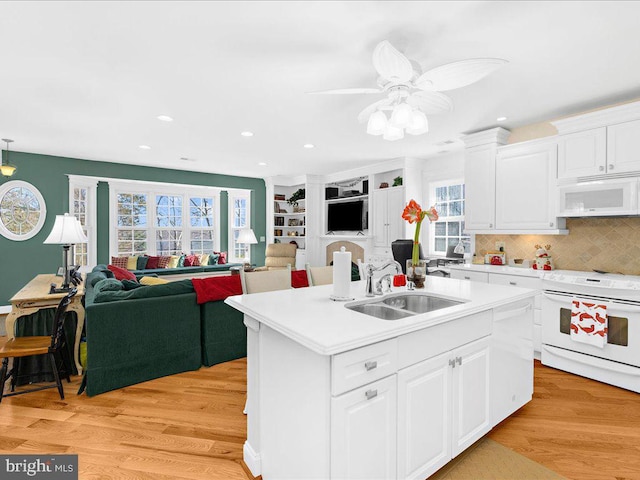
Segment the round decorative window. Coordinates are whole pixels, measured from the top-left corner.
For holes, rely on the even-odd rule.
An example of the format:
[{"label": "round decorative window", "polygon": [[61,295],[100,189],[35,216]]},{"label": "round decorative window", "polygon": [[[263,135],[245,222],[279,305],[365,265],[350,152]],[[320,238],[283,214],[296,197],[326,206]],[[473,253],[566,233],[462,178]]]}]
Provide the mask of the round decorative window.
[{"label": "round decorative window", "polygon": [[9,239],[19,241],[30,239],[38,233],[44,224],[46,216],[46,208],[44,199],[38,189],[26,182],[17,180],[8,182],[0,186],[0,234]]}]

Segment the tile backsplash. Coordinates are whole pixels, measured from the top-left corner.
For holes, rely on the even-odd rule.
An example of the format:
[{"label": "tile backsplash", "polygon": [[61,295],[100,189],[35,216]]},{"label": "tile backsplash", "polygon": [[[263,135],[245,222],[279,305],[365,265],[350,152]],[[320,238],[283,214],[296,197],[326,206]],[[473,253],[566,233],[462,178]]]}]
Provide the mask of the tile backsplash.
[{"label": "tile backsplash", "polygon": [[594,269],[615,273],[640,275],[640,217],[609,217],[607,218],[582,218],[566,219],[569,235],[476,235],[476,254],[484,256],[487,251],[496,251],[495,242],[504,242],[507,259],[519,258],[533,260],[535,253],[534,244],[551,245],[549,252],[553,259],[555,269],[590,271]]}]

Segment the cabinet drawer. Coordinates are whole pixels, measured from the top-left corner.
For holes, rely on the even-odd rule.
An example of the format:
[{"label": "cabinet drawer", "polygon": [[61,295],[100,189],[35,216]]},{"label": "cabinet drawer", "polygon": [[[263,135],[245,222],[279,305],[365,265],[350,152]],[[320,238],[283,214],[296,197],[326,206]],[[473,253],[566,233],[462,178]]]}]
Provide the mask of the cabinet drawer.
[{"label": "cabinet drawer", "polygon": [[492,328],[492,311],[486,311],[443,323],[398,337],[398,368],[404,368],[435,356],[491,334]]},{"label": "cabinet drawer", "polygon": [[389,340],[339,354],[333,356],[331,365],[332,373],[332,395],[338,395],[376,380],[380,379],[396,372],[397,368],[397,339]]},{"label": "cabinet drawer", "polygon": [[486,283],[488,282],[489,274],[485,272],[466,271],[454,269],[451,269],[450,274],[451,278],[474,281],[482,282]]},{"label": "cabinet drawer", "polygon": [[528,277],[513,275],[508,275],[493,273],[489,274],[489,283],[503,285],[508,285],[539,290],[542,290],[542,279],[535,277]]}]

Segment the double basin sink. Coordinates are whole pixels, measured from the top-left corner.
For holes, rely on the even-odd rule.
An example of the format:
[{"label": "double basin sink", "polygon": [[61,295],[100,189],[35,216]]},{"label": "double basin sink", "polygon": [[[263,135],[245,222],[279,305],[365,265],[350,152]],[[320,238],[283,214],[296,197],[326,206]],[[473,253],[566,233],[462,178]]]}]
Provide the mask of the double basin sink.
[{"label": "double basin sink", "polygon": [[459,300],[454,300],[424,293],[415,293],[413,294],[403,293],[389,295],[381,299],[375,299],[367,302],[349,305],[344,305],[349,309],[381,319],[386,320],[397,320],[409,317],[415,315],[429,312],[461,304],[466,302]]}]

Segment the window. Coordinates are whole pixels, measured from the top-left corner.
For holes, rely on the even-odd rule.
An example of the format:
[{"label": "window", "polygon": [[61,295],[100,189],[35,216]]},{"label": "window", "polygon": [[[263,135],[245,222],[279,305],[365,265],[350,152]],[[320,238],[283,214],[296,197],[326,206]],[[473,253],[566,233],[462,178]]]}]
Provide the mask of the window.
[{"label": "window", "polygon": [[36,187],[24,181],[14,180],[6,183],[0,187],[0,234],[11,240],[20,241],[30,239],[40,231],[44,224],[46,216],[46,208],[44,199]]},{"label": "window", "polygon": [[97,242],[96,231],[97,207],[96,202],[97,184],[97,180],[73,175],[69,175],[69,212],[78,219],[88,240],[88,243],[78,244],[74,246],[72,261],[74,265],[80,265],[83,272],[88,272],[97,264]]},{"label": "window", "polygon": [[464,183],[461,181],[448,181],[444,182],[435,183],[431,185],[431,195],[432,201],[435,205],[439,215],[439,220],[433,223],[430,233],[430,252],[439,255],[446,255],[448,246],[456,247],[461,241],[465,249],[465,253],[470,253],[471,245],[469,236],[464,234]]},{"label": "window", "polygon": [[147,195],[143,193],[117,193],[117,218],[116,227],[117,247],[116,251],[118,256],[128,256],[141,255],[148,252],[147,241],[148,236],[147,227]]},{"label": "window", "polygon": [[229,250],[231,262],[242,262],[250,258],[250,244],[238,243],[237,240],[240,230],[250,227],[249,221],[250,215],[250,198],[248,193],[230,192],[229,197],[230,219],[230,231]]},{"label": "window", "polygon": [[[220,249],[219,200],[220,189],[216,188],[122,180],[110,180],[109,184],[111,203],[111,221],[117,226],[112,233],[110,250],[112,255],[126,256],[147,254],[152,255],[179,255],[183,253],[209,253]],[[248,199],[249,192],[245,192]]]}]

